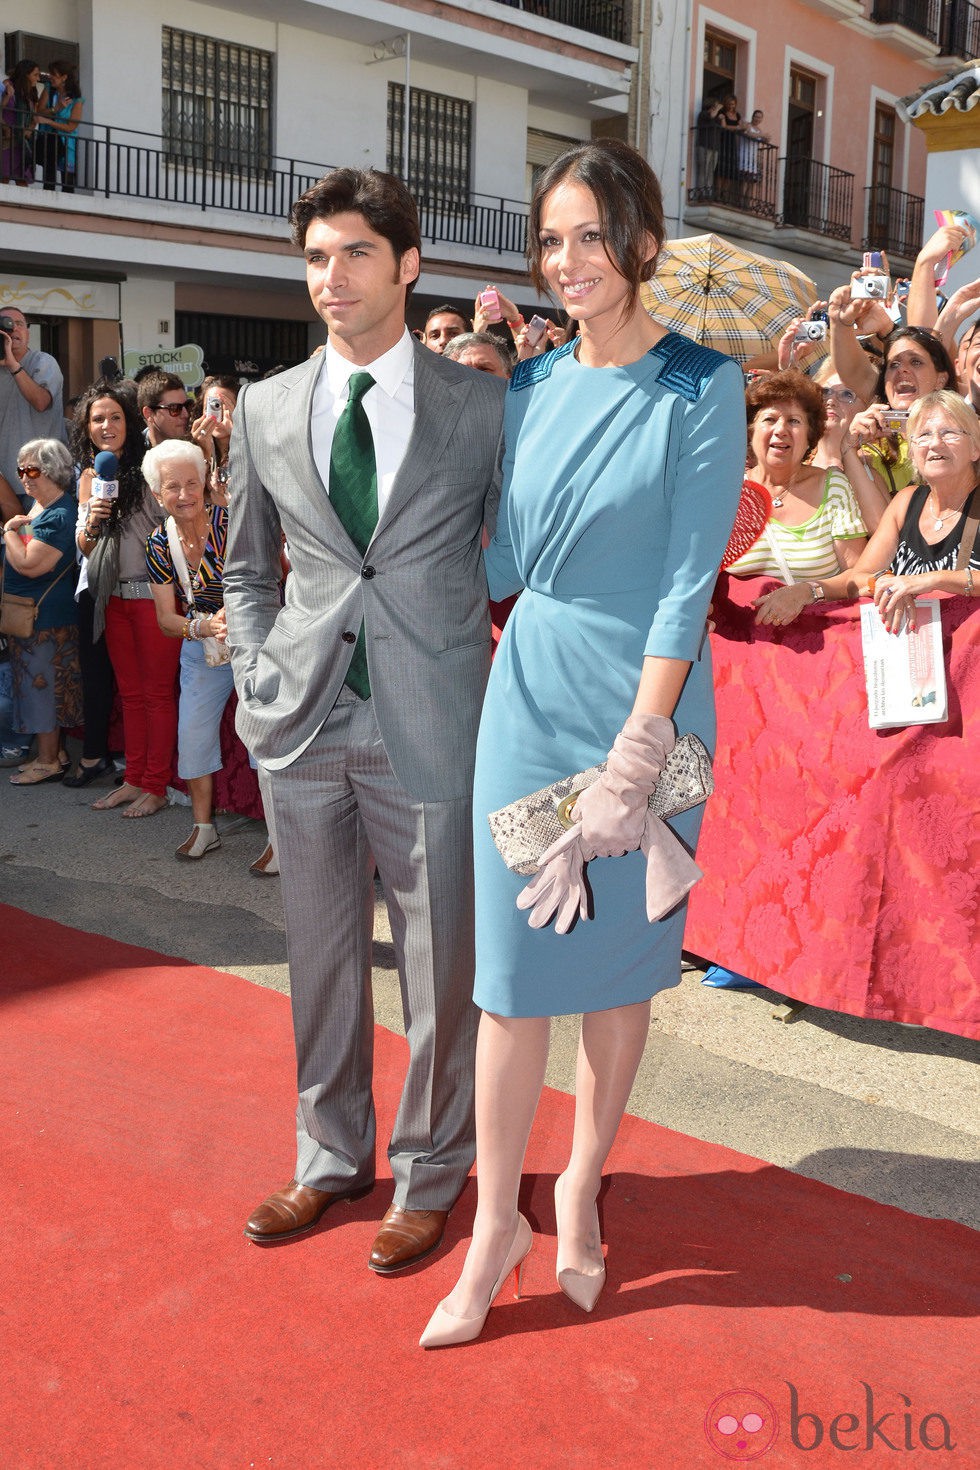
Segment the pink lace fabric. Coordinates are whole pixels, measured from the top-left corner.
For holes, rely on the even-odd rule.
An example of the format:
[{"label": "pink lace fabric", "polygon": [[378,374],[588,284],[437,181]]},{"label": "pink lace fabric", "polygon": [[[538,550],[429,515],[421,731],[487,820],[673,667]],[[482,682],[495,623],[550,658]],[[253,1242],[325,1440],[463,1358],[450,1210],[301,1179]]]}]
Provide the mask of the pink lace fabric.
[{"label": "pink lace fabric", "polygon": [[784,629],[755,626],[751,600],[774,586],[770,578],[737,580],[722,574],[714,600],[712,647],[719,721],[715,794],[708,802],[697,855],[706,876],[691,895],[685,947],[801,1001],[859,1016],[914,1023],[980,1039],[980,758],[980,600],[941,597],[949,707],[946,724],[879,731],[868,729],[858,606],[817,604]]}]

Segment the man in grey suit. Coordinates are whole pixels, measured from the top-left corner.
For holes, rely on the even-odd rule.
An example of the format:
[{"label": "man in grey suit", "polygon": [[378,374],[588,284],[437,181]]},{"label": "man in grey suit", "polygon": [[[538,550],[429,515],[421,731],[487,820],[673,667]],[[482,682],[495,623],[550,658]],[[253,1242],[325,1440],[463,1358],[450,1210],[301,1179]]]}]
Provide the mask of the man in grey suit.
[{"label": "man in grey suit", "polygon": [[[372,170],[339,169],[315,184],[292,208],[293,240],[305,253],[310,298],[330,333],[323,354],[245,391],[238,401],[230,457],[230,512],[224,587],[243,741],[259,762],[274,805],[283,888],[299,1091],[296,1177],[253,1211],[244,1234],[259,1244],[280,1242],[311,1230],[330,1205],[370,1190],[375,1175],[371,969],[375,863],[385,886],[411,1058],[389,1147],[395,1196],[370,1253],[371,1269],[388,1274],[434,1252],[473,1160],[472,1086],[477,1013],[471,1001],[473,961],[471,791],[475,738],[491,649],[480,536],[487,511],[495,512],[503,386],[497,379],[445,360],[417,344],[405,327],[406,301],[420,269],[420,232],[415,204],[399,180]],[[280,608],[280,550],[284,533],[291,567]]]}]

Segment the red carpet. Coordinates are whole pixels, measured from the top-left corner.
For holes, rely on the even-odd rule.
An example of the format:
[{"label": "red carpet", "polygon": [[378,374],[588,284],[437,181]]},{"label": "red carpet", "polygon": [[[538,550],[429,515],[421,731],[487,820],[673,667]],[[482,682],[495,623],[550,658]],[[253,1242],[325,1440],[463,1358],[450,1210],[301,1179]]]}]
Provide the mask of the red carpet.
[{"label": "red carpet", "polygon": [[[767,1466],[840,1465],[848,1448],[862,1464],[978,1466],[980,1451],[969,1348],[977,1291],[975,1236],[964,1227],[910,1216],[632,1118],[615,1150],[602,1216],[611,1247],[608,1288],[592,1318],[575,1312],[555,1288],[552,1188],[569,1132],[570,1100],[546,1094],[531,1146],[524,1206],[538,1232],[521,1302],[501,1301],[476,1345],[428,1354],[415,1345],[430,1310],[455,1279],[473,1211],[472,1184],[450,1222],[448,1250],[414,1273],[384,1280],[365,1269],[376,1223],[390,1200],[388,1183],[357,1204],[336,1206],[316,1235],[270,1251],[251,1246],[240,1233],[249,1208],[291,1172],[291,1041],[287,1000],[247,982],[0,908],[5,947],[1,1137],[6,1204],[3,1240],[0,1462],[4,1470],[194,1470],[198,1467],[498,1467],[641,1467],[670,1470],[754,1460]],[[403,1062],[403,1041],[378,1032],[379,1137],[386,1137]]]}]

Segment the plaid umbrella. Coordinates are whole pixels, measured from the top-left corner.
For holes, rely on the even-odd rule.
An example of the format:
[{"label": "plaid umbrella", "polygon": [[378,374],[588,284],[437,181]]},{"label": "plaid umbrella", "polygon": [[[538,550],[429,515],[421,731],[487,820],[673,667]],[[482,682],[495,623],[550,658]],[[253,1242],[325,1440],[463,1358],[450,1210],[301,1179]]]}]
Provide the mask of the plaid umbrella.
[{"label": "plaid umbrella", "polygon": [[641,304],[660,323],[743,362],[773,348],[792,318],[803,315],[818,297],[816,286],[804,273],[787,263],[747,251],[712,233],[664,242],[653,280],[641,287]]}]

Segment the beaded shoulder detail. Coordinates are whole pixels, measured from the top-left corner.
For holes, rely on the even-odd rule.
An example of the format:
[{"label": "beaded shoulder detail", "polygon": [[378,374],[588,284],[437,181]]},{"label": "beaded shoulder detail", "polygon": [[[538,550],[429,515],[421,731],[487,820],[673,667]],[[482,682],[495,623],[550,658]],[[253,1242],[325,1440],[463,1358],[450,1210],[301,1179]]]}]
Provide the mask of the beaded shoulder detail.
[{"label": "beaded shoulder detail", "polygon": [[706,384],[722,364],[732,360],[724,354],[703,346],[677,333],[669,333],[651,349],[651,354],[661,360],[662,365],[658,378],[660,384],[675,391],[691,403],[698,400]]},{"label": "beaded shoulder detail", "polygon": [[549,377],[557,360],[573,351],[577,340],[573,338],[559,348],[547,351],[537,356],[518,362],[510,379],[509,388],[510,392],[517,392],[529,387]]}]

